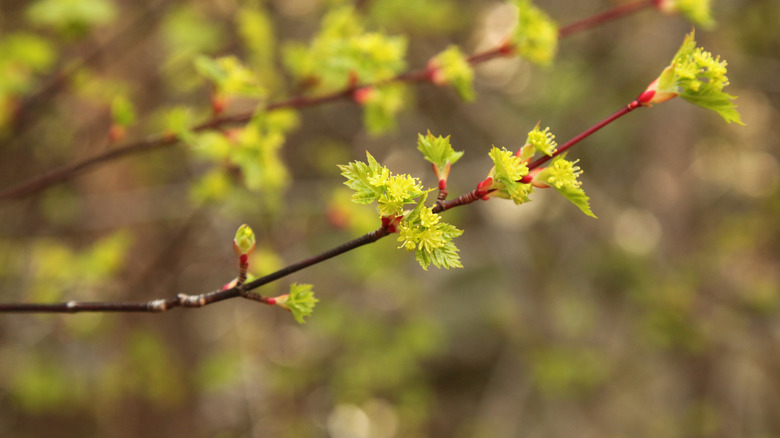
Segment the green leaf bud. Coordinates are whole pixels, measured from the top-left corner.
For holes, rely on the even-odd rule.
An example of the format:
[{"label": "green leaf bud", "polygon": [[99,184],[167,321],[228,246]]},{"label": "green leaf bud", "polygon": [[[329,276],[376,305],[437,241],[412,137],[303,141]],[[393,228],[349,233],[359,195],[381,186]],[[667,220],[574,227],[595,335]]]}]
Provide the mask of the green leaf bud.
[{"label": "green leaf bud", "polygon": [[238,229],[234,238],[233,247],[236,254],[240,256],[245,255],[249,255],[255,250],[256,240],[253,230],[247,225],[243,224]]}]

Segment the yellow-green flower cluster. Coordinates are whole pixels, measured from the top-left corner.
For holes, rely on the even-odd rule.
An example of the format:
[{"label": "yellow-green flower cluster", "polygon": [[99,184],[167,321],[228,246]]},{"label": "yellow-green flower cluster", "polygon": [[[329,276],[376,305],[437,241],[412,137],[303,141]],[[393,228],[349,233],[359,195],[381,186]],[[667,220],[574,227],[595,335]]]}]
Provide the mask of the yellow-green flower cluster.
[{"label": "yellow-green flower cluster", "polygon": [[554,188],[561,194],[578,207],[584,213],[592,217],[596,217],[593,213],[589,205],[589,198],[581,187],[581,183],[578,179],[582,172],[579,166],[575,165],[578,161],[569,161],[564,158],[565,153],[556,157],[551,164],[534,175],[534,184],[542,187],[549,186]]},{"label": "yellow-green flower cluster", "polygon": [[564,159],[558,159],[553,161],[552,165],[546,169],[548,173],[546,180],[548,184],[558,189],[579,189],[581,186],[581,182],[577,179],[582,172],[580,167],[575,164],[580,160],[577,160],[572,162]]},{"label": "yellow-green flower cluster", "polygon": [[723,88],[729,84],[726,67],[727,62],[696,46],[693,31],[686,38],[674,57],[672,62],[650,86],[646,92],[655,92],[652,97],[647,103],[659,103],[674,97],[678,95],[688,101],[702,107],[716,111],[723,118],[728,122],[735,122],[742,125],[740,116],[732,100],[736,97],[723,92]]},{"label": "yellow-green flower cluster", "polygon": [[527,141],[526,144],[532,145],[535,151],[538,151],[548,156],[552,156],[558,144],[554,141],[555,135],[550,132],[550,128],[546,127],[543,131],[539,129],[539,124],[537,124],[533,130],[528,133]]}]

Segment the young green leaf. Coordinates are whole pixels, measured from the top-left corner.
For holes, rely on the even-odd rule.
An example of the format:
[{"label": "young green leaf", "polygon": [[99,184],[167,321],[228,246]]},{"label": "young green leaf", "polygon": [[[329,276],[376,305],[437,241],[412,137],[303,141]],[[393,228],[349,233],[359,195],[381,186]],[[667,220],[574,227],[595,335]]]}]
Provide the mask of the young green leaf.
[{"label": "young green leaf", "polygon": [[530,0],[513,0],[518,9],[518,24],[511,37],[511,41],[515,46],[516,53],[532,62],[543,65],[549,65],[557,52],[558,34],[558,28],[554,21],[544,12],[533,5]]},{"label": "young green leaf", "polygon": [[214,59],[204,56],[200,56],[194,59],[195,68],[201,75],[213,82],[218,92],[225,95],[249,97],[254,98],[263,98],[266,94],[266,90],[252,71],[247,68],[235,56],[227,56]]},{"label": "young green leaf", "polygon": [[672,14],[676,13],[680,13],[692,22],[707,28],[711,27],[715,24],[711,14],[711,0],[656,0],[655,3],[658,9],[663,12]]},{"label": "young green leaf", "polygon": [[434,136],[428,131],[426,135],[418,134],[418,149],[423,155],[425,159],[442,170],[448,163],[453,164],[459,160],[465,152],[461,151],[454,151],[450,142],[450,136],[444,137],[438,136]]},{"label": "young green leaf", "polygon": [[111,105],[111,114],[114,123],[120,126],[127,127],[133,124],[136,118],[136,113],[133,104],[123,95],[118,95],[113,98]]},{"label": "young green leaf", "polygon": [[361,204],[369,204],[375,201],[378,203],[378,211],[382,217],[402,216],[405,204],[414,204],[419,197],[425,193],[418,180],[408,175],[394,175],[385,167],[379,164],[371,154],[367,152],[367,163],[359,162],[352,162],[347,165],[339,165],[342,174],[347,180],[344,184],[356,191],[352,197],[353,202]]},{"label": "young green leaf", "polygon": [[584,213],[589,216],[596,218],[589,205],[589,198],[581,187],[581,182],[577,179],[582,172],[579,166],[576,166],[577,161],[572,162],[565,159],[565,154],[556,157],[551,164],[536,175],[533,180],[544,183],[554,188],[565,197],[579,208]]},{"label": "young green leaf", "polygon": [[474,79],[474,72],[465,55],[457,46],[451,45],[445,50],[434,57],[429,63],[428,67],[432,74],[432,81],[438,85],[451,85],[456,91],[460,97],[466,101],[473,101],[475,96],[473,85]]},{"label": "young green leaf", "polygon": [[188,108],[181,106],[176,106],[165,114],[165,123],[167,132],[177,137],[186,144],[194,144],[197,137],[192,130],[192,126],[194,125],[194,120],[193,116]]},{"label": "young green leaf", "polygon": [[321,30],[308,47],[298,44],[287,45],[284,51],[284,61],[291,73],[302,83],[313,83],[325,90],[332,90],[344,87],[356,79],[362,83],[378,82],[393,77],[404,69],[407,43],[404,37],[397,36],[393,37],[373,32],[366,32],[363,27],[363,21],[352,7],[341,7],[330,12],[324,17]]},{"label": "young green leaf", "polygon": [[300,323],[305,323],[304,317],[310,316],[316,304],[319,300],[315,298],[312,289],[312,285],[308,284],[301,284],[293,283],[290,287],[289,293],[274,298],[275,304],[291,312],[296,321]]},{"label": "young green leaf", "polygon": [[389,170],[380,165],[370,153],[366,152],[367,158],[367,163],[356,161],[350,163],[346,165],[338,165],[342,175],[348,180],[343,183],[356,192],[352,196],[353,202],[360,204],[369,204],[379,199],[381,193],[379,189],[373,185],[371,181],[378,175],[385,171],[389,174]]},{"label": "young green leaf", "polygon": [[660,103],[677,96],[697,105],[715,111],[727,122],[743,123],[733,101],[736,97],[723,92],[724,87],[729,84],[726,67],[727,63],[696,45],[693,31],[687,35],[672,62],[648,88],[643,95],[650,97],[644,104]]}]

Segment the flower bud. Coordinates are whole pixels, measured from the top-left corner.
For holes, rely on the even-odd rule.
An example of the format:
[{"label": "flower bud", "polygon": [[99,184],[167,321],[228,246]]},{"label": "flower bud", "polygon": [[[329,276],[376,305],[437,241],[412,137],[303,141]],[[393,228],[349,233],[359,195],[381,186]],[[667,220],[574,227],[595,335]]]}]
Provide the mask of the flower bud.
[{"label": "flower bud", "polygon": [[539,174],[547,168],[535,168],[530,171],[529,174],[524,177],[523,181],[524,183],[526,178],[530,177],[530,182],[534,187],[539,188],[548,188],[551,186],[547,182],[542,180],[543,179],[538,178]]}]

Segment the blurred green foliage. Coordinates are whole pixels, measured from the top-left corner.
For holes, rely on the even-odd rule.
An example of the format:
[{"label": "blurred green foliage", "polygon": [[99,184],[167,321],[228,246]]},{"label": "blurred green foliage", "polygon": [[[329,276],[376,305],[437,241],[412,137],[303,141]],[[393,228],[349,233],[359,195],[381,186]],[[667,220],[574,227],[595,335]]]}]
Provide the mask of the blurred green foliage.
[{"label": "blurred green foliage", "polygon": [[[466,232],[457,239],[464,269],[426,272],[390,237],[257,290],[268,297],[286,293],[291,282],[313,284],[320,302],[302,327],[285,311],[235,299],[196,310],[175,310],[165,314],[0,315],[0,437],[140,436],[423,437],[597,436],[762,438],[780,435],[777,332],[780,321],[780,178],[776,0],[713,1],[717,28],[696,34],[702,45],[729,60],[729,77],[747,127],[728,126],[712,114],[675,102],[636,112],[571,150],[600,219],[586,218],[550,190],[537,190],[531,202],[518,206],[494,200],[446,212],[443,219]],[[110,163],[30,199],[0,202],[0,300],[4,302],[70,300],[139,301],[218,289],[238,273],[230,241],[239,223],[250,224],[258,245],[250,260],[250,272],[259,276],[378,228],[376,208],[353,204],[336,165],[363,158],[366,150],[394,171],[419,177],[426,188],[437,181],[415,147],[418,133],[448,134],[455,150],[467,152],[448,177],[450,197],[470,190],[488,175],[490,144],[503,144],[513,151],[524,145],[527,128],[542,119],[562,142],[629,102],[669,63],[691,23],[649,10],[560,42],[556,59],[543,72],[514,57],[476,65],[472,79],[460,56],[439,60],[463,101],[450,90],[415,84],[369,87],[359,100],[288,111],[257,112],[259,100],[235,95],[225,101],[224,114],[252,113],[251,122],[209,132],[193,132],[193,127],[211,117],[213,93],[229,76],[270,103],[383,80],[409,69],[420,69],[453,44],[464,55],[496,46],[509,32],[513,6],[487,2],[373,0],[366,2],[327,1],[157,2],[10,0],[0,7],[0,188],[111,148],[106,141],[111,123],[126,125],[128,141],[167,131],[186,144]],[[615,2],[592,0],[580,2],[537,1],[536,7],[562,25],[603,10]]]}]

